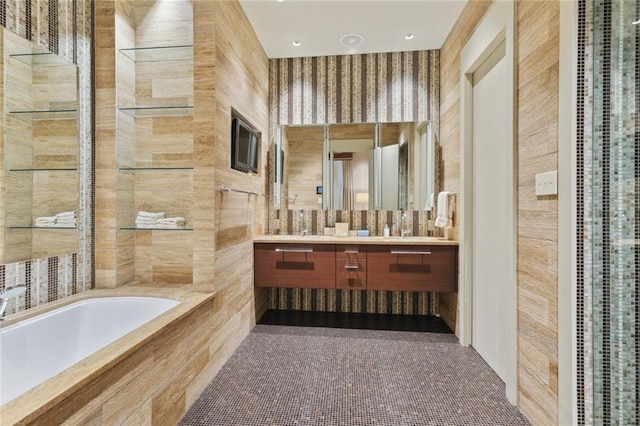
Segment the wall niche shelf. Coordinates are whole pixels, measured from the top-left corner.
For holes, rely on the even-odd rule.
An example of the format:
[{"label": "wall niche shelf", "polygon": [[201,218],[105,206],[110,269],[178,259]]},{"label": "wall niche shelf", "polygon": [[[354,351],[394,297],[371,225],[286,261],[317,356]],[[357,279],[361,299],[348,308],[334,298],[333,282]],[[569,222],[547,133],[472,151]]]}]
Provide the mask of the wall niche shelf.
[{"label": "wall niche shelf", "polygon": [[64,66],[76,66],[63,58],[51,52],[40,52],[38,53],[10,54],[9,57],[16,60],[33,67],[41,67]]},{"label": "wall niche shelf", "polygon": [[8,226],[9,229],[18,229],[39,230],[77,230],[77,227],[73,227],[51,226],[40,226],[31,225],[27,226]]},{"label": "wall niche shelf", "polygon": [[125,107],[119,108],[119,111],[135,118],[149,118],[158,117],[181,116],[193,116],[193,105],[183,105],[181,106],[159,106],[137,107]]},{"label": "wall niche shelf", "polygon": [[12,168],[14,169],[9,169],[10,172],[51,172],[72,171],[77,171],[77,168]]},{"label": "wall niche shelf", "polygon": [[77,109],[66,109],[64,110],[44,110],[22,111],[9,111],[8,114],[14,117],[29,121],[44,120],[64,120],[77,119]]},{"label": "wall niche shelf", "polygon": [[122,230],[141,231],[193,231],[194,229],[189,227],[179,228],[143,228],[131,226],[126,226],[124,227],[123,227],[118,228]]},{"label": "wall niche shelf", "polygon": [[182,61],[191,60],[193,57],[193,45],[180,45],[176,46],[145,47],[127,48],[119,49],[120,53],[135,62],[149,62],[172,61]]},{"label": "wall niche shelf", "polygon": [[[130,257],[149,259],[136,265],[119,276],[120,285],[132,282],[150,283],[175,279],[173,274],[181,273],[191,277],[193,265],[191,256],[193,248],[191,242],[193,228],[188,222],[186,227],[137,226],[132,220],[139,211],[166,211],[190,221],[192,216],[194,171],[193,124],[194,107],[193,46],[186,38],[172,46],[123,48],[116,51],[116,83],[117,107],[116,140],[119,154],[117,160],[119,198],[129,214],[119,215],[117,222],[120,263],[127,264]],[[163,271],[173,270],[165,276]],[[180,253],[174,257],[168,253]]]},{"label": "wall niche shelf", "polygon": [[193,167],[120,167],[119,171],[127,172],[146,171],[155,171],[159,170],[172,171],[184,171],[193,170]]}]

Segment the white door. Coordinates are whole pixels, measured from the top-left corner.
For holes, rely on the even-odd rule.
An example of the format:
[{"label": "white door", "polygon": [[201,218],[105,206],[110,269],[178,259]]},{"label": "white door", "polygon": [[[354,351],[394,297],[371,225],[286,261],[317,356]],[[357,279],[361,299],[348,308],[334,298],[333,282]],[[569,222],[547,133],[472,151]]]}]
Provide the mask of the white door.
[{"label": "white door", "polygon": [[510,282],[508,252],[510,235],[507,225],[512,218],[508,217],[509,207],[513,196],[509,191],[509,182],[514,180],[508,167],[509,145],[513,143],[507,124],[511,116],[507,100],[507,65],[505,43],[502,43],[473,74],[472,88],[473,200],[473,255],[472,278],[473,282],[472,331],[472,345],[503,381],[507,382],[508,365],[511,348],[506,339],[509,317],[508,313],[509,303],[506,288],[516,283]]}]

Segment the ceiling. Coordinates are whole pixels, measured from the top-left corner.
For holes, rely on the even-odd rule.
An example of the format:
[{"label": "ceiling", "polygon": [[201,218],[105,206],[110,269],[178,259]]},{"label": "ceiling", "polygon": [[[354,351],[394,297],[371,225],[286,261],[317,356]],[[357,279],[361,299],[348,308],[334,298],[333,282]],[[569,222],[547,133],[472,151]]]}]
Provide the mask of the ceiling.
[{"label": "ceiling", "polygon": [[[467,0],[341,0],[239,0],[269,58],[300,57],[439,49],[466,4]],[[354,33],[361,35],[364,41],[356,47],[343,46],[340,42],[342,36]],[[409,32],[415,36],[410,40],[404,39]],[[293,46],[293,41],[300,41],[300,46]]]}]

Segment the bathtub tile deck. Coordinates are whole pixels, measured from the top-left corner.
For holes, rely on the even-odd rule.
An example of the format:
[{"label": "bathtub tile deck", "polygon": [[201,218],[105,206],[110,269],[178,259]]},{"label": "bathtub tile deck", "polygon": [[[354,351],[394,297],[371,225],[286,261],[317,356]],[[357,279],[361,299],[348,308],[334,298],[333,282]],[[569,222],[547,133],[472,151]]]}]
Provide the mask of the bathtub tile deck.
[{"label": "bathtub tile deck", "polygon": [[528,425],[527,421],[504,397],[504,384],[473,349],[461,347],[453,334],[434,333],[257,325],[180,421],[180,425],[446,425]]}]

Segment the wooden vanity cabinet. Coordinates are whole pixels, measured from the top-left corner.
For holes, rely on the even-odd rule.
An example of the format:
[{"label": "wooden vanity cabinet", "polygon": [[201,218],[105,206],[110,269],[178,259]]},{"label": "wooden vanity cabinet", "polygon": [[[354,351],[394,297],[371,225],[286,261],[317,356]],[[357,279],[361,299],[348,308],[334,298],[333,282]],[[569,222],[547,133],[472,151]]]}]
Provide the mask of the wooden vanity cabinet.
[{"label": "wooden vanity cabinet", "polygon": [[343,289],[365,290],[367,287],[367,245],[336,245],[336,289]]},{"label": "wooden vanity cabinet", "polygon": [[335,288],[336,272],[336,262],[335,245],[325,244],[295,244],[287,243],[283,244],[258,243],[254,245],[254,282],[257,287],[319,288]]},{"label": "wooden vanity cabinet", "polygon": [[451,292],[457,292],[457,247],[453,246],[438,245],[430,246],[411,246],[374,245],[367,247],[367,289],[372,290]]}]

